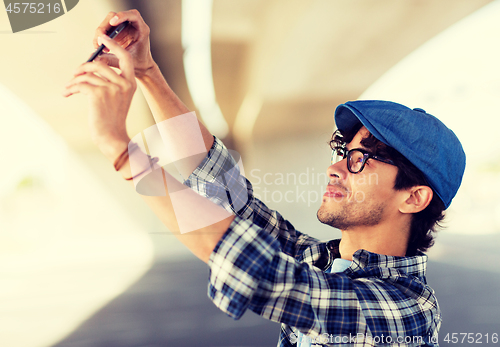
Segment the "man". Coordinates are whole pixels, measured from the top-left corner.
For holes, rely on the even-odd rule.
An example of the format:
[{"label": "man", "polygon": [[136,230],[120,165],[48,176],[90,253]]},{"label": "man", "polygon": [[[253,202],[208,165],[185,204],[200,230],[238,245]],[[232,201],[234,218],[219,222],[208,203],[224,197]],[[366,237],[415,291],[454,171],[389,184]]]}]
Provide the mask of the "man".
[{"label": "man", "polygon": [[[309,346],[314,344],[356,346],[394,345],[407,346],[436,346],[441,317],[437,301],[425,279],[426,257],[422,252],[432,245],[434,227],[458,190],[465,166],[465,156],[457,137],[438,120],[421,109],[412,110],[402,105],[384,101],[354,101],[340,105],[335,112],[335,121],[338,128],[331,141],[334,157],[327,171],[329,183],[317,215],[319,221],[342,230],[342,239],[321,242],[298,231],[278,213],[254,197],[251,183],[239,176],[238,165],[221,142],[212,136],[202,124],[195,121],[203,149],[177,167],[187,179],[184,186],[147,158],[155,170],[140,162],[145,156],[127,136],[125,121],[137,78],[163,136],[176,138],[169,147],[192,147],[193,137],[192,126],[187,131],[184,125],[189,123],[188,110],[170,89],[153,60],[149,48],[149,28],[135,10],[109,14],[97,30],[95,45],[102,43],[111,51],[98,61],[80,66],[64,92],[65,97],[80,92],[90,96],[90,127],[93,140],[126,179],[154,188],[162,187],[165,196],[142,196],[152,209],[170,230],[196,255],[210,266],[209,295],[215,305],[237,320],[249,309],[268,319],[282,323],[279,346]],[[132,23],[115,42],[104,36],[106,30],[126,20]],[[120,74],[107,66],[120,67]],[[176,194],[183,191],[182,200]]]}]

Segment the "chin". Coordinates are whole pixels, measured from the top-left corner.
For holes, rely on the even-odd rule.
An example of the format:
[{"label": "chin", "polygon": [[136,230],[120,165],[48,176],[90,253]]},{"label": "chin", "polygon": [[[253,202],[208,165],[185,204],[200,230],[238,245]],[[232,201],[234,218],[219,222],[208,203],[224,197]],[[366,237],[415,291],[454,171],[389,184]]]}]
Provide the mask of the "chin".
[{"label": "chin", "polygon": [[332,217],[332,215],[333,214],[326,212],[322,205],[317,212],[317,220],[324,224],[330,225]]}]

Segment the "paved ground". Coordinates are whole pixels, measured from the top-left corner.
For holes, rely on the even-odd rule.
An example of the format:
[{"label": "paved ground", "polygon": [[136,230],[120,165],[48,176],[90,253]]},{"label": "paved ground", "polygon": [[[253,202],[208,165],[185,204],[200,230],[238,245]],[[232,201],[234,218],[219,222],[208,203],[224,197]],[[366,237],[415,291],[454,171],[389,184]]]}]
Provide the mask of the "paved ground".
[{"label": "paved ground", "polygon": [[[428,281],[436,292],[443,313],[443,322],[440,332],[439,338],[441,346],[466,345],[475,345],[482,342],[481,346],[500,346],[500,341],[491,344],[491,336],[495,333],[500,336],[500,287],[500,274],[485,271],[473,270],[446,264],[430,262],[428,272]],[[453,333],[457,333],[461,342],[464,335],[459,333],[473,333],[473,343],[445,343],[447,335],[451,338]],[[489,342],[487,344],[487,333]]]},{"label": "paved ground", "polygon": [[[276,345],[279,329],[278,325],[260,318],[251,312],[247,312],[240,321],[234,321],[218,310],[206,296],[206,286],[207,270],[204,264],[194,259],[181,263],[165,263],[157,262],[150,271],[124,293],[94,315],[68,337],[52,347],[161,347],[165,346],[188,347],[254,346],[259,347]],[[440,340],[442,346],[453,345],[442,341],[448,333],[473,333],[476,342],[483,333],[482,346],[499,346],[500,344],[486,343],[486,334],[500,333],[500,274],[467,269],[442,263],[430,262],[429,267],[428,280],[437,292],[444,317]],[[455,345],[470,345],[459,343]]]},{"label": "paved ground", "polygon": [[200,261],[193,260],[181,263],[156,263],[149,272],[123,294],[111,302],[87,321],[67,338],[53,347],[147,347],[180,346],[199,347],[214,346],[272,346],[276,344],[280,325],[265,320],[250,312],[246,314],[238,321],[234,321],[216,308],[207,297],[206,291],[208,271],[206,265]]}]

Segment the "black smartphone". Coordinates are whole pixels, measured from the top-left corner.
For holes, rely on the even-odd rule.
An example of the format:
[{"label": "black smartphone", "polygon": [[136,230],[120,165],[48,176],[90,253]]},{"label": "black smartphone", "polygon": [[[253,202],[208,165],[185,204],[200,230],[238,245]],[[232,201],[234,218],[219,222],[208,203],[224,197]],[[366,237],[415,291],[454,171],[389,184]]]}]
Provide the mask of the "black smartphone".
[{"label": "black smartphone", "polygon": [[[113,39],[124,29],[129,25],[129,21],[126,21],[122,23],[115,27],[110,28],[110,30],[108,30],[107,35],[108,36],[112,39]],[[102,44],[90,57],[87,61],[87,62],[91,62],[100,55],[105,47],[106,46]]]}]

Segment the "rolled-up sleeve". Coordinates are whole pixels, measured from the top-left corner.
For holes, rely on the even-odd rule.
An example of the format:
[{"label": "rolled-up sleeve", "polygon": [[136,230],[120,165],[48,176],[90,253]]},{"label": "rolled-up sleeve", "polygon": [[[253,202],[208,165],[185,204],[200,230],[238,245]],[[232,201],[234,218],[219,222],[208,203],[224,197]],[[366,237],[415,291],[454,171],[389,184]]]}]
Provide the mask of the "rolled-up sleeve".
[{"label": "rolled-up sleeve", "polygon": [[274,257],[280,250],[279,243],[266,231],[247,220],[237,217],[221,239],[211,255],[208,264],[210,268],[209,290],[208,295],[217,307],[235,319],[239,319],[251,303],[252,298],[258,287],[264,273],[268,268]]},{"label": "rolled-up sleeve", "polygon": [[242,169],[241,157],[234,151],[229,151],[220,140],[214,137],[214,143],[205,158],[187,179],[184,184],[199,194],[209,199],[213,202],[230,212],[238,215],[247,218],[251,215],[252,211],[251,205],[253,200],[253,193],[251,185],[241,173]]},{"label": "rolled-up sleeve", "polygon": [[287,254],[294,256],[301,253],[307,246],[319,242],[314,238],[299,232],[277,211],[270,209],[261,201],[254,196],[252,184],[242,174],[242,166],[241,159],[236,152],[228,150],[220,140],[214,137],[214,142],[207,155],[184,183],[187,186],[200,195],[205,197],[230,212],[242,218],[254,223],[253,228],[260,227],[280,242],[281,250]]}]

